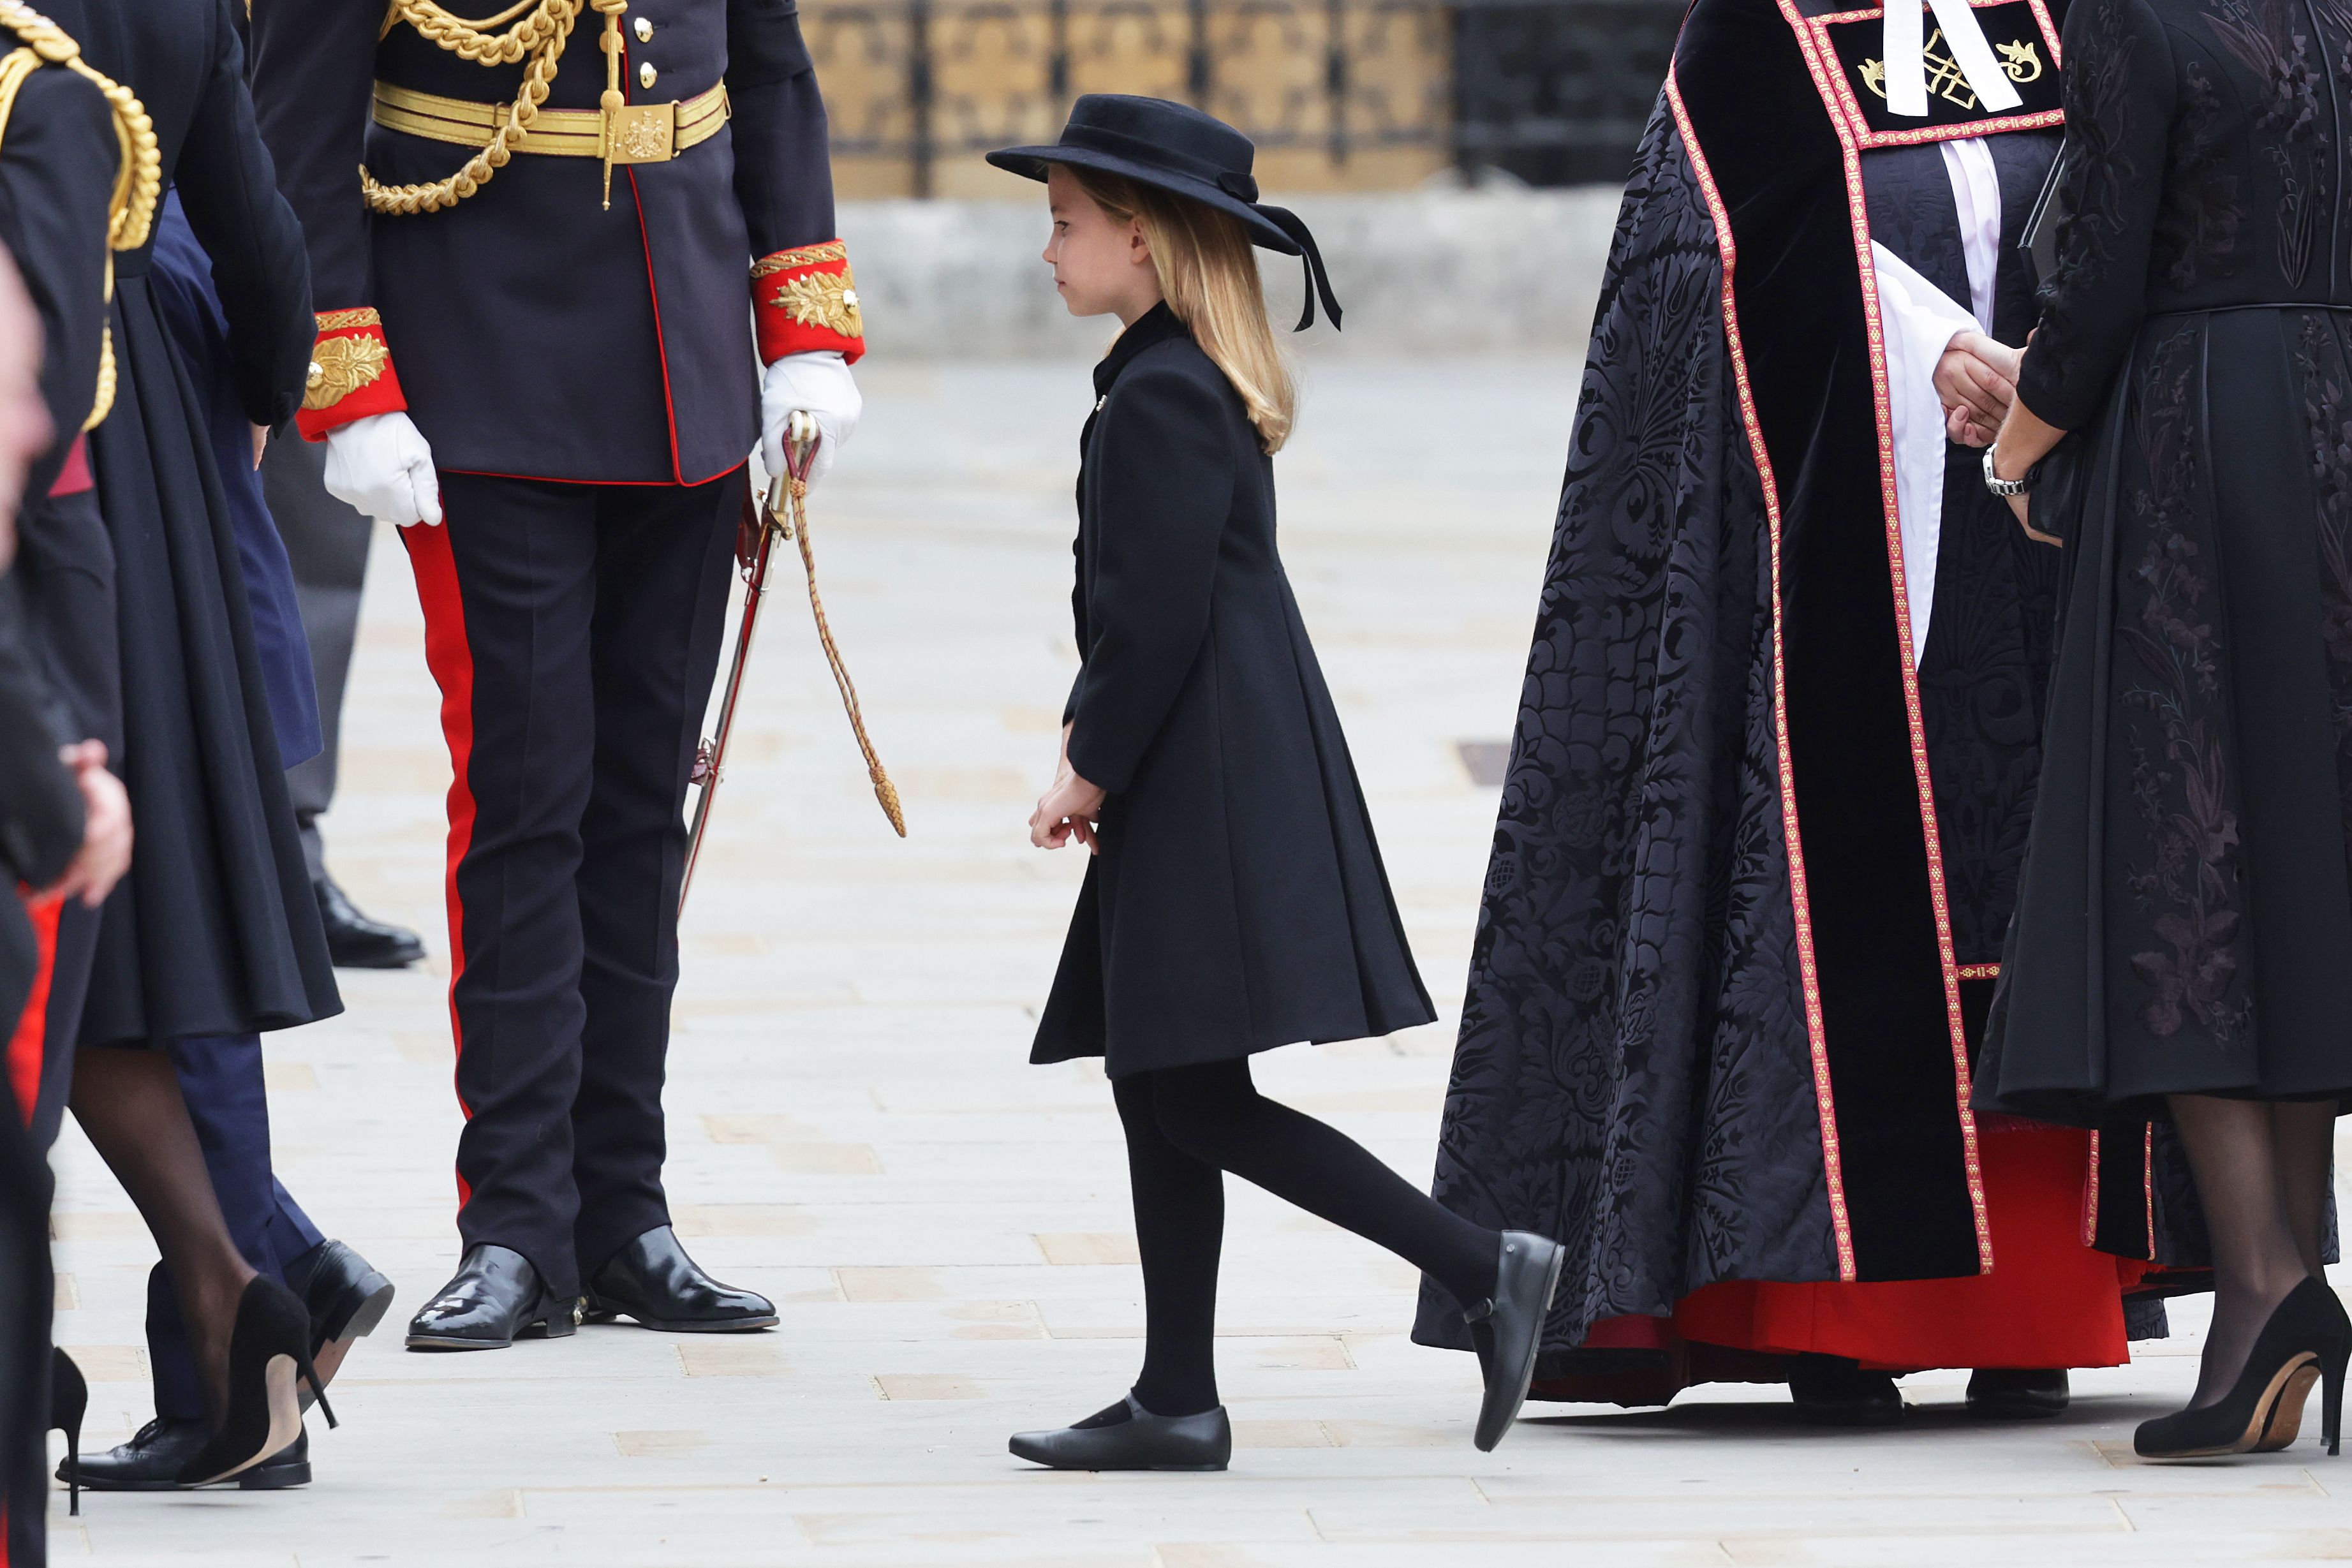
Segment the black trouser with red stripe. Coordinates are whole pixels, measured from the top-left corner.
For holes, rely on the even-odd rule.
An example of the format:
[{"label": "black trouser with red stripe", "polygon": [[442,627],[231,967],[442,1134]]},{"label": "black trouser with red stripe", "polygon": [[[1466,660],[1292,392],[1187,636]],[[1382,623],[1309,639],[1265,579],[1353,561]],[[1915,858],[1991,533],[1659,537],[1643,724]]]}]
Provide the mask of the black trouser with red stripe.
[{"label": "black trouser with red stripe", "polygon": [[457,1154],[462,1243],[510,1247],[527,1257],[555,1292],[568,1295],[627,1241],[669,1221],[660,1176],[666,1147],[660,1100],[677,963],[676,914],[687,843],[682,805],[721,645],[732,551],[746,477],[740,471],[698,487],[584,485],[447,472],[439,475],[446,525],[404,530],[426,619],[427,651],[456,773],[449,798],[448,888],[458,1094],[467,1117]]}]

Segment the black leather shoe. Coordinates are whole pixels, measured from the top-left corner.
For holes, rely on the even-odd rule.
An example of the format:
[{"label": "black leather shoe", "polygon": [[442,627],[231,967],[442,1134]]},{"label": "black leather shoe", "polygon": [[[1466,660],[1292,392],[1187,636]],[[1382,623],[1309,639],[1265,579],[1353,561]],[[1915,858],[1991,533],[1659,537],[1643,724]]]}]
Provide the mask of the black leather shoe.
[{"label": "black leather shoe", "polygon": [[404,968],[421,960],[426,952],[422,939],[412,931],[369,918],[357,909],[331,877],[322,876],[312,884],[333,965],[340,967],[389,969]]},{"label": "black leather shoe", "polygon": [[478,1244],[467,1251],[455,1278],[411,1320],[405,1344],[410,1350],[453,1351],[506,1348],[516,1339],[535,1333],[550,1338],[575,1334],[582,1313],[577,1297],[559,1297],[548,1289],[530,1263],[517,1251],[492,1244]]},{"label": "black leather shoe", "polygon": [[1009,1440],[1009,1451],[1014,1456],[1048,1468],[1080,1470],[1224,1471],[1232,1452],[1232,1429],[1224,1406],[1181,1417],[1159,1416],[1143,1408],[1130,1394],[1121,1402],[1068,1428],[1017,1434]]},{"label": "black leather shoe", "polygon": [[1535,1370],[1544,1324],[1565,1258],[1564,1249],[1549,1238],[1524,1231],[1502,1232],[1496,1294],[1465,1312],[1485,1375],[1485,1389],[1474,1439],[1479,1451],[1491,1451],[1509,1431],[1526,1397]]},{"label": "black leather shoe", "polygon": [[1806,1353],[1795,1356],[1790,1382],[1791,1398],[1800,1419],[1820,1426],[1883,1426],[1900,1423],[1906,1408],[1892,1374],[1864,1371],[1851,1358]]},{"label": "black leather shoe", "polygon": [[1970,1415],[1988,1419],[2011,1420],[2047,1418],[2062,1414],[2071,1402],[2068,1374],[2063,1369],[1979,1369],[1973,1373],[1967,1390],[1966,1405]]},{"label": "black leather shoe", "polygon": [[[194,1418],[159,1418],[147,1422],[131,1439],[102,1454],[80,1456],[79,1466],[80,1484],[84,1489],[101,1491],[160,1491],[189,1489],[177,1479],[186,1464],[204,1447],[209,1433],[205,1421]],[[305,1432],[290,1446],[233,1478],[242,1489],[280,1489],[310,1484],[312,1478]],[[61,1463],[58,1479],[68,1479]]]},{"label": "black leather shoe", "polygon": [[396,1291],[393,1284],[355,1251],[341,1241],[328,1238],[291,1261],[285,1268],[286,1282],[307,1307],[313,1321],[312,1352],[315,1359],[329,1345],[347,1345],[372,1333],[384,1317]]},{"label": "black leather shoe", "polygon": [[603,1323],[625,1314],[642,1327],[663,1331],[689,1332],[743,1331],[774,1327],[779,1321],[772,1302],[756,1293],[727,1286],[712,1279],[687,1254],[667,1225],[646,1231],[605,1263],[591,1279],[583,1305],[584,1321]]}]

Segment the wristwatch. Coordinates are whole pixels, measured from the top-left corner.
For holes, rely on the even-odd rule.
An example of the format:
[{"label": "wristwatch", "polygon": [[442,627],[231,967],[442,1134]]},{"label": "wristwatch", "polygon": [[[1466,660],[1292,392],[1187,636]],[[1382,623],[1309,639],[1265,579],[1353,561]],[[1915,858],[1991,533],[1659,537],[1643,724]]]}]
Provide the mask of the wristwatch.
[{"label": "wristwatch", "polygon": [[1989,445],[1983,453],[1982,470],[1985,488],[1993,496],[2005,499],[2025,494],[2032,489],[2038,477],[2039,463],[2030,468],[2022,478],[2014,480],[2000,479],[1995,470],[1995,448]]}]

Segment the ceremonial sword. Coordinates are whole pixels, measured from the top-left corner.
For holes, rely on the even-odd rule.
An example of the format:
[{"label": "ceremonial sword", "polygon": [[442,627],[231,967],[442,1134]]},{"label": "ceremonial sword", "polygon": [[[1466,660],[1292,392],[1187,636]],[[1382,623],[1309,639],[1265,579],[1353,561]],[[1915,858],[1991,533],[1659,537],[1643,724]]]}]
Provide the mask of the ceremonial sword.
[{"label": "ceremonial sword", "polygon": [[903,838],[907,831],[898,796],[866,732],[854,686],[832,635],[817,587],[805,504],[809,468],[823,439],[814,417],[803,410],[790,415],[783,444],[785,473],[774,476],[763,504],[755,509],[748,495],[736,552],[747,590],[715,736],[699,742],[689,782],[699,786],[679,896],[681,916],[707,833],[713,801],[724,774],[724,762],[778,536],[795,542],[803,564],[813,614],[821,644],[867,768],[879,804],[897,834]]}]

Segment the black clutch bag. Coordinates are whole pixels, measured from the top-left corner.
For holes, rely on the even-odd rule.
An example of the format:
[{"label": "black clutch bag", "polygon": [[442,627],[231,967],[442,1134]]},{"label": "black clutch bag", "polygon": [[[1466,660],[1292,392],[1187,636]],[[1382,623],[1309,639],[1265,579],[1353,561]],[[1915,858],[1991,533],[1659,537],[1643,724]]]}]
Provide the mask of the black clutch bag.
[{"label": "black clutch bag", "polygon": [[2024,221],[2018,244],[2031,266],[2037,289],[2049,282],[2055,270],[2058,229],[2071,212],[2061,187],[2067,166],[2069,148],[2063,144]]}]

